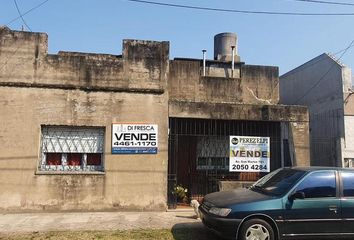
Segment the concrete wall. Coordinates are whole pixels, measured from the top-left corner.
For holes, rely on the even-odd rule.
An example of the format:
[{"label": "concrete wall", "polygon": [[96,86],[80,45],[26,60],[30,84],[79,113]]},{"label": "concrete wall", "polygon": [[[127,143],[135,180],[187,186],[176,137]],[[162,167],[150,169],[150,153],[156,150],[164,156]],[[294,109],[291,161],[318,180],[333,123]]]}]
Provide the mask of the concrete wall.
[{"label": "concrete wall", "polygon": [[343,158],[350,158],[354,159],[354,117],[353,115],[351,116],[345,116],[344,118],[345,130],[345,137],[344,139],[342,151],[343,151]]},{"label": "concrete wall", "polygon": [[352,72],[350,68],[348,67],[343,67],[342,76],[343,80],[344,84],[343,82],[344,102],[344,114],[350,116],[354,115],[354,92],[353,83]]},{"label": "concrete wall", "polygon": [[346,158],[354,159],[354,96],[352,80],[352,73],[350,68],[348,67],[344,67],[343,70],[342,74],[344,83],[343,85],[344,97],[344,124],[345,132],[344,139],[342,139],[342,150],[344,163]]},{"label": "concrete wall", "polygon": [[291,134],[286,136],[284,139],[288,139],[291,143],[291,150],[293,150],[294,159],[293,164],[296,166],[310,166],[309,134],[308,113],[307,108],[302,106],[269,105],[256,105],[248,104],[226,103],[217,103],[195,102],[187,101],[169,100],[169,113],[170,117],[183,118],[223,119],[259,121],[286,122],[290,124],[290,130]]},{"label": "concrete wall", "polygon": [[309,134],[309,126],[307,121],[302,122],[298,121],[296,122],[291,122],[290,127],[292,139],[289,140],[293,141],[293,148],[295,156],[295,157],[294,161],[296,166],[308,166],[312,163],[310,161]]},{"label": "concrete wall", "polygon": [[[232,77],[229,64],[224,62],[208,61],[207,77],[201,76],[201,61],[169,60],[169,42],[123,40],[123,55],[94,54],[61,51],[57,54],[47,54],[48,38],[46,34],[12,31],[6,28],[0,28],[0,206],[0,211],[69,210],[139,209],[150,210],[165,209],[167,201],[168,127],[169,117],[268,121],[297,123],[291,129],[294,139],[295,151],[298,156],[296,164],[301,165],[308,163],[308,114],[306,108],[279,105],[278,67],[257,66],[238,64]],[[80,126],[92,126],[105,128],[104,172],[79,172],[72,174],[59,172],[54,174],[37,171],[40,157],[41,125]],[[111,155],[111,124],[117,122],[133,122],[157,124],[159,128],[158,153],[153,155]]]},{"label": "concrete wall", "polygon": [[342,81],[333,80],[333,78],[341,80],[341,66],[325,53],[288,72],[280,77],[280,99],[283,104],[292,104],[296,102],[298,105],[311,104],[311,107],[316,107],[321,108],[317,105],[325,100],[329,100],[338,99],[342,97],[341,93],[343,88]]},{"label": "concrete wall", "polygon": [[170,64],[169,91],[171,100],[179,100],[199,102],[217,102],[236,103],[259,104],[277,104],[279,100],[278,77],[278,68],[265,66],[241,65],[236,66],[235,77],[229,77],[231,67],[228,63],[228,66],[217,65],[212,62],[207,62],[207,73],[205,77],[202,76],[202,66],[200,61],[184,60],[173,60]]},{"label": "concrete wall", "polygon": [[258,105],[244,104],[222,103],[217,103],[195,102],[170,100],[170,117],[188,117],[193,118],[216,119],[250,120],[255,121],[268,121],[301,122],[308,123],[308,113],[306,107],[277,105]]},{"label": "concrete wall", "polygon": [[7,84],[10,85],[21,84],[25,86],[33,85],[40,86],[45,84],[45,87],[61,87],[88,90],[122,91],[135,92],[153,92],[162,93],[166,87],[167,82],[169,45],[166,41],[161,43],[149,41],[123,40],[123,56],[118,56],[106,54],[96,54],[65,52],[60,52],[55,55],[47,55],[47,35],[42,33],[33,33],[12,31],[4,29],[0,30],[1,52],[1,56],[0,60],[1,72],[0,79],[3,86]]},{"label": "concrete wall", "polygon": [[[291,106],[279,105],[279,86],[278,67],[245,65],[241,64],[236,66],[236,77],[230,77],[230,69],[231,67],[229,63],[217,64],[213,61],[207,62],[206,76],[202,76],[202,61],[182,60],[174,60],[170,62],[170,74],[168,87],[169,91],[169,117],[187,118],[222,119],[285,122],[296,124],[288,131],[292,131],[291,140],[296,158],[293,164],[300,165],[309,165],[309,138],[308,115],[307,108],[299,106]],[[218,71],[210,69],[220,69]]]},{"label": "concrete wall", "polygon": [[342,162],[340,141],[344,136],[344,123],[343,94],[343,90],[347,84],[347,79],[343,77],[348,74],[343,74],[343,67],[327,54],[323,54],[319,56],[280,77],[280,102],[283,104],[292,104],[308,106],[310,115],[311,154],[311,160],[313,165],[318,165],[341,166]]},{"label": "concrete wall", "polygon": [[[165,90],[167,82],[169,45],[165,42],[126,40],[123,44],[123,56],[61,52],[57,55],[47,55],[47,38],[46,34],[19,32],[1,29],[0,34],[0,151],[0,211],[47,210],[64,210],[143,209],[166,209],[168,143],[167,134],[168,114],[168,94]],[[90,126],[105,127],[105,136],[104,173],[87,174],[83,173],[71,174],[48,174],[37,172],[40,154],[40,135],[41,125]],[[141,122],[159,124],[159,143],[158,154],[148,155],[111,155],[111,126],[113,122]]]}]

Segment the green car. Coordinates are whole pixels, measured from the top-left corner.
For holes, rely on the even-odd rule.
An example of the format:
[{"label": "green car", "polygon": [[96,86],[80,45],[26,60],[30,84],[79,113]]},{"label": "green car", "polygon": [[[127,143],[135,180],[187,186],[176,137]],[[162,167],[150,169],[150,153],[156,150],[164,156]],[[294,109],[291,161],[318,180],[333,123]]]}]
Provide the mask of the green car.
[{"label": "green car", "polygon": [[201,218],[204,225],[221,236],[229,239],[250,240],[272,240],[304,238],[324,237],[337,237],[342,236],[354,237],[354,170],[339,168],[315,167],[295,167],[293,168],[282,168],[270,173],[259,180],[248,189],[237,189],[230,191],[217,192],[206,195],[203,202],[199,208]]}]

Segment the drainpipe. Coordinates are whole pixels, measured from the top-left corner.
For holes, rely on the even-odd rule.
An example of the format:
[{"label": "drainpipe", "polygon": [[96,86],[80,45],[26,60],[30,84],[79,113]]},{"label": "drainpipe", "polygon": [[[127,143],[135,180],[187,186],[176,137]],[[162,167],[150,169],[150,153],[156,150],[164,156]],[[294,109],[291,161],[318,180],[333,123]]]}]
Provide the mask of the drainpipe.
[{"label": "drainpipe", "polygon": [[234,72],[235,58],[235,46],[231,46],[232,52],[232,75],[231,73],[233,79],[234,76]]},{"label": "drainpipe", "polygon": [[203,54],[203,75],[205,78],[206,74],[206,50],[202,50]]}]

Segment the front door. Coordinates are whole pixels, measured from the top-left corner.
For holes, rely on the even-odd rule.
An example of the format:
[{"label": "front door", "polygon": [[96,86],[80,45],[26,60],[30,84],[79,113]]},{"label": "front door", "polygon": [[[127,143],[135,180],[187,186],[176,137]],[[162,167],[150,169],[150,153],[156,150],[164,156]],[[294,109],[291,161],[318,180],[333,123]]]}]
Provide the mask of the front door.
[{"label": "front door", "polygon": [[305,178],[296,188],[295,192],[302,192],[306,198],[302,199],[286,200],[284,216],[285,220],[285,226],[283,234],[286,236],[301,236],[330,235],[341,232],[341,205],[337,190],[336,171],[332,170],[326,170],[322,171],[314,172],[305,177]]}]

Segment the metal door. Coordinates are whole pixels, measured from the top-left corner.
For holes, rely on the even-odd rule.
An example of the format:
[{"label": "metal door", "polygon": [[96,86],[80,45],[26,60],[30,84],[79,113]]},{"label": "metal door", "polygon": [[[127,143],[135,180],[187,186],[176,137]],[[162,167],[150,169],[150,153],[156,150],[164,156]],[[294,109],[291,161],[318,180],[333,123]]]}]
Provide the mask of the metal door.
[{"label": "metal door", "polygon": [[176,203],[176,199],[172,193],[175,186],[180,185],[188,189],[188,197],[198,199],[202,198],[205,194],[219,190],[219,185],[220,181],[232,181],[236,180],[243,181],[255,181],[264,174],[256,173],[241,173],[229,172],[229,135],[270,137],[271,158],[271,171],[282,166],[281,159],[280,122],[245,121],[227,120],[199,119],[175,118],[169,118],[169,154],[168,177],[168,203],[169,207],[174,207]]}]

